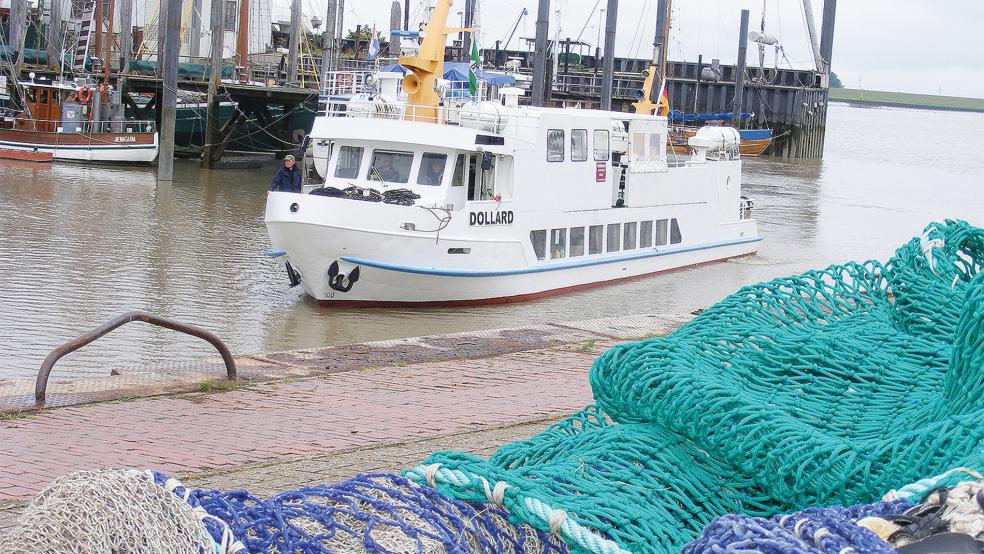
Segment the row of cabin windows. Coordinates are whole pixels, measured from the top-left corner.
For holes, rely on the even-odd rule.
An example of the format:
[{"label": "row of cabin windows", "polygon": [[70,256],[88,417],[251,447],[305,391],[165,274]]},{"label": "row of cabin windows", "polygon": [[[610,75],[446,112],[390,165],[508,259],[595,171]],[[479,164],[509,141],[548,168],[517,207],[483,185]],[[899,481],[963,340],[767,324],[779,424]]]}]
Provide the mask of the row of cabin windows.
[{"label": "row of cabin windows", "polygon": [[[547,162],[564,162],[566,151],[565,129],[552,129],[547,131]],[[583,162],[588,160],[588,129],[572,129],[570,133],[570,159],[574,162]],[[608,161],[610,157],[610,134],[608,130],[594,130],[593,135],[593,157],[595,162]]]},{"label": "row of cabin windows", "polygon": [[530,237],[534,251],[538,260],[545,260],[548,252],[551,259],[608,253],[677,244],[682,243],[682,235],[676,218],[637,222],[617,223],[587,227],[587,237],[584,227],[563,228],[557,229],[531,231]]},{"label": "row of cabin windows", "polygon": [[[415,154],[411,152],[374,149],[369,167],[365,176],[367,180],[398,184],[405,184],[409,182]],[[417,185],[438,186],[443,183],[448,158],[447,154],[424,152],[421,157],[416,179]],[[344,179],[357,179],[362,165],[365,148],[354,146],[342,146],[339,151],[334,177]],[[453,177],[453,186],[463,186],[465,155],[459,155]]]}]

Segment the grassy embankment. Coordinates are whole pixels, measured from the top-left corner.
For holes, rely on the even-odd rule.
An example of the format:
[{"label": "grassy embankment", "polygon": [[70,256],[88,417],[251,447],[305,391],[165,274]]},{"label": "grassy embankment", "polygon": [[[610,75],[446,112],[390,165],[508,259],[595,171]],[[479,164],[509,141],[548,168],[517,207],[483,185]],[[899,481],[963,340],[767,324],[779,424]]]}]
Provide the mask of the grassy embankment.
[{"label": "grassy embankment", "polygon": [[863,105],[907,107],[948,110],[984,112],[984,99],[976,98],[942,96],[880,91],[863,90],[842,88],[832,88],[829,92],[830,101],[840,101]]}]

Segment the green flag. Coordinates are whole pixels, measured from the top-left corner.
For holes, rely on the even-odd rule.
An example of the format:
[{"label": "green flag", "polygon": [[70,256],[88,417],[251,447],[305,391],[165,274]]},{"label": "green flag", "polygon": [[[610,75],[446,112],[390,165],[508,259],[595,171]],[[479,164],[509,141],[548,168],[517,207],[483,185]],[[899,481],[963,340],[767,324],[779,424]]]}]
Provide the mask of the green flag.
[{"label": "green flag", "polygon": [[470,93],[473,97],[477,92],[477,73],[481,66],[481,61],[478,48],[477,43],[473,36],[471,53],[471,57],[469,71],[469,87]]}]

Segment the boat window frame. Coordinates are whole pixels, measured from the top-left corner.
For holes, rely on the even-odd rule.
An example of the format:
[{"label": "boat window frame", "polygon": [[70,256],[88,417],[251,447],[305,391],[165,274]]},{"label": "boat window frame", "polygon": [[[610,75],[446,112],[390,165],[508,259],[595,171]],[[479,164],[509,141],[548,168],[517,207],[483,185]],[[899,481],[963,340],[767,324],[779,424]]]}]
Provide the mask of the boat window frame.
[{"label": "boat window frame", "polygon": [[[577,227],[571,227],[568,231],[568,257],[580,257],[585,255],[585,243],[586,235],[584,226],[579,226]],[[575,234],[579,234],[579,240],[575,241]],[[577,253],[575,253],[575,249],[577,249]]]},{"label": "boat window frame", "polygon": [[464,153],[458,153],[455,166],[452,176],[451,187],[464,187],[467,180],[467,175],[468,155]]},{"label": "boat window frame", "polygon": [[[389,184],[398,184],[405,185],[409,183],[417,157],[418,152],[414,151],[408,151],[394,150],[383,148],[373,148],[365,178],[368,181]],[[388,179],[384,179],[377,169],[375,179],[373,175],[375,167],[376,158],[379,153],[391,155],[410,156],[410,162],[407,168],[405,180]],[[398,171],[397,170],[394,163],[394,171]]]},{"label": "boat window frame", "polygon": [[[571,129],[571,141],[570,145],[571,149],[571,162],[586,162],[589,156],[588,133],[588,129]],[[583,157],[578,157],[576,154],[577,150],[575,148],[575,136],[582,135],[583,139],[582,145]]]},{"label": "boat window frame", "polygon": [[549,242],[550,260],[567,258],[567,228],[555,228],[550,230]]},{"label": "boat window frame", "polygon": [[[417,165],[417,175],[416,184],[420,186],[435,187],[441,187],[445,183],[448,163],[448,154],[446,153],[425,151],[421,154],[419,163]],[[440,177],[437,183],[425,183],[421,182],[426,165],[428,162],[428,156],[439,157],[443,157],[443,165],[440,173]],[[413,166],[411,162],[411,170]]]},{"label": "boat window frame", "polygon": [[[541,229],[539,230],[530,230],[530,238],[535,257],[538,261],[542,261],[546,260],[547,246],[547,229]],[[537,248],[538,244],[541,248]]]},{"label": "boat window frame", "polygon": [[669,218],[657,219],[654,224],[655,229],[654,236],[654,247],[666,246],[669,242]]},{"label": "boat window frame", "polygon": [[[650,248],[653,246],[654,232],[654,220],[646,220],[640,222],[639,231],[639,241],[638,248]],[[643,240],[643,237],[648,237],[647,240]]]},{"label": "boat window frame", "polygon": [[[638,240],[638,223],[634,221],[632,222],[627,222],[623,224],[622,243],[622,250],[634,250],[637,248]],[[629,240],[631,237],[631,246],[629,246]]]},{"label": "boat window frame", "polygon": [[671,245],[674,245],[682,243],[682,234],[677,218],[671,218],[670,223],[670,231],[669,236]]},{"label": "boat window frame", "polygon": [[[609,161],[611,157],[611,144],[610,131],[602,129],[595,129],[593,135],[593,149],[594,161],[598,162]],[[600,157],[599,154],[598,144],[599,144],[598,138],[600,133],[604,133],[604,139],[605,153],[604,157]]]},{"label": "boat window frame", "polygon": [[[565,162],[566,140],[566,134],[564,129],[548,129],[546,137],[546,161],[549,163],[560,163]],[[552,154],[552,148],[556,147],[558,144],[560,148],[559,153],[554,150]],[[559,142],[556,136],[557,132],[559,135]],[[553,159],[552,156],[555,158],[559,155],[559,159]]]},{"label": "boat window frame", "polygon": [[588,231],[588,255],[597,255],[605,253],[605,245],[604,241],[605,237],[605,226],[600,224],[598,225],[590,225]]},{"label": "boat window frame", "polygon": [[[621,252],[622,224],[620,223],[611,223],[606,226],[606,230],[605,253]],[[613,249],[612,241],[614,237],[615,246]]]},{"label": "boat window frame", "polygon": [[[348,145],[339,145],[335,159],[335,165],[334,178],[339,179],[358,179],[364,162],[366,146]],[[345,149],[355,149],[359,150],[358,164],[354,168],[354,175],[350,176],[343,176],[338,174],[340,168],[339,164],[342,158],[342,154]]]}]

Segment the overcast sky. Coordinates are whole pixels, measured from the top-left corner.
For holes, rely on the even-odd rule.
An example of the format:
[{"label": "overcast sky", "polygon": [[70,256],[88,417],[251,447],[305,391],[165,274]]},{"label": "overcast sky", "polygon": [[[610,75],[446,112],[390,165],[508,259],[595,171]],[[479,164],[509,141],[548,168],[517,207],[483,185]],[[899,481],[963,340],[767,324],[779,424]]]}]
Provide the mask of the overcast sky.
[{"label": "overcast sky", "polygon": [[[832,67],[847,87],[873,89],[984,98],[984,0],[841,0],[838,4]],[[751,10],[751,29],[758,29],[762,18],[763,0],[675,0],[672,26],[670,59],[696,61],[698,54],[732,64],[736,58],[740,9]],[[766,32],[779,37],[789,62],[780,58],[780,66],[809,67],[813,62],[803,18],[801,0],[766,0]],[[619,5],[617,55],[650,57],[655,29],[655,0],[620,0]],[[480,0],[481,47],[492,48],[496,40],[504,39],[524,7],[530,12],[519,26],[517,36],[534,36],[537,0]],[[597,41],[599,14],[589,17],[597,2],[599,11],[607,5],[606,0],[552,0],[553,10],[560,10],[562,37],[576,38],[587,23],[581,39],[592,44]],[[346,27],[375,23],[380,31],[387,31],[392,0],[346,0]],[[324,15],[325,0],[303,0],[306,15]],[[465,0],[455,0],[449,23],[456,25]],[[823,0],[812,0],[818,34]],[[757,51],[749,49],[749,63],[757,63]],[[768,49],[766,59],[769,66],[773,65],[773,50]],[[418,0],[411,0],[411,14],[417,11]],[[551,37],[555,31],[556,17],[551,16]]]}]

